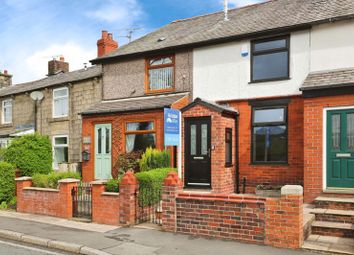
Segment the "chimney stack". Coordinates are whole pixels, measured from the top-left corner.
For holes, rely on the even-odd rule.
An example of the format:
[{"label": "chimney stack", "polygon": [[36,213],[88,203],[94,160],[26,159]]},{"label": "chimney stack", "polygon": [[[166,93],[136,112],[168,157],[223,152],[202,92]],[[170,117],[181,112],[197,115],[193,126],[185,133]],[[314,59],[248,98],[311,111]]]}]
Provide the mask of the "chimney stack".
[{"label": "chimney stack", "polygon": [[59,60],[54,59],[48,62],[48,76],[54,75],[60,73],[64,73],[69,72],[69,63],[67,62],[65,62],[65,60],[63,56],[62,55],[59,59]]},{"label": "chimney stack", "polygon": [[118,48],[118,44],[117,41],[114,40],[113,37],[112,33],[108,33],[108,32],[104,30],[102,31],[101,40],[100,38],[97,42],[97,57],[100,57],[109,53]]},{"label": "chimney stack", "polygon": [[2,88],[7,87],[12,85],[12,75],[8,74],[8,71],[6,70],[5,69],[2,73],[0,70],[0,88]]}]

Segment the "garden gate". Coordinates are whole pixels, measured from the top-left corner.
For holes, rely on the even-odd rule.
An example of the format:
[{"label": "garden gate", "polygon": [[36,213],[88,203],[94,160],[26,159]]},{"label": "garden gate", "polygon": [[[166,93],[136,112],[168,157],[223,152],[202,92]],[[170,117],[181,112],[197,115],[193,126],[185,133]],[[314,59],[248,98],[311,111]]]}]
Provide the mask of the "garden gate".
[{"label": "garden gate", "polygon": [[89,183],[81,183],[77,186],[72,188],[72,192],[73,212],[73,217],[76,218],[81,218],[91,220],[92,218],[92,185]]},{"label": "garden gate", "polygon": [[162,210],[162,194],[161,189],[162,185],[161,181],[154,181],[156,182],[143,183],[139,184],[139,189],[137,193],[136,206],[136,224],[145,223],[152,223],[160,225],[162,224],[161,218]]}]

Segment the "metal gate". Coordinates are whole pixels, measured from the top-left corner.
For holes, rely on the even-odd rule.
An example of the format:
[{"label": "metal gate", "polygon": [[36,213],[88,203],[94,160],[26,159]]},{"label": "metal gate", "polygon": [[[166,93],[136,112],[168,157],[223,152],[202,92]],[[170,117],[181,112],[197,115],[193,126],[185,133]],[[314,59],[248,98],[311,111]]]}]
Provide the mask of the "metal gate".
[{"label": "metal gate", "polygon": [[80,183],[77,187],[73,187],[72,190],[73,212],[73,217],[78,218],[82,218],[91,220],[92,218],[92,187],[90,183]]},{"label": "metal gate", "polygon": [[139,190],[137,195],[136,210],[136,224],[143,223],[152,223],[162,225],[161,219],[162,209],[162,194],[161,190],[162,184],[161,182],[152,182],[148,183],[143,183],[139,184]]}]

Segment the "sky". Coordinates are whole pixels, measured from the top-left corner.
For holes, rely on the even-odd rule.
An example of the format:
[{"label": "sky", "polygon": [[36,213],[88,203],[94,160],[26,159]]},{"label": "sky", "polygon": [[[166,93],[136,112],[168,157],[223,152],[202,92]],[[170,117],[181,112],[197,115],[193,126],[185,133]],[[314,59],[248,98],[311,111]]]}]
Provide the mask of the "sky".
[{"label": "sky", "polygon": [[[0,0],[0,71],[6,70],[13,75],[13,84],[44,78],[47,73],[47,61],[62,56],[69,62],[71,71],[83,68],[84,64],[95,58],[97,54],[96,41],[100,38],[102,29],[113,33],[113,36],[121,46],[129,41],[126,37],[129,29],[134,29],[133,38],[134,40],[172,21],[224,10],[223,9],[223,0],[97,0]],[[266,0],[229,0],[230,8],[240,7],[265,1]]]}]

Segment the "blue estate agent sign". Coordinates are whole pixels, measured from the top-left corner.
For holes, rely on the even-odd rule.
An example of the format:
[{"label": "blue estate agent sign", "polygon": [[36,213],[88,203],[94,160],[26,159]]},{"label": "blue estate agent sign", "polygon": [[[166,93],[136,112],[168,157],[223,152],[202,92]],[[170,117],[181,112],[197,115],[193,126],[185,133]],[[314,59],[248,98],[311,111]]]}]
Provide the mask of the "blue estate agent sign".
[{"label": "blue estate agent sign", "polygon": [[166,108],[164,110],[164,136],[165,146],[179,146],[180,140],[180,111],[178,110]]}]

